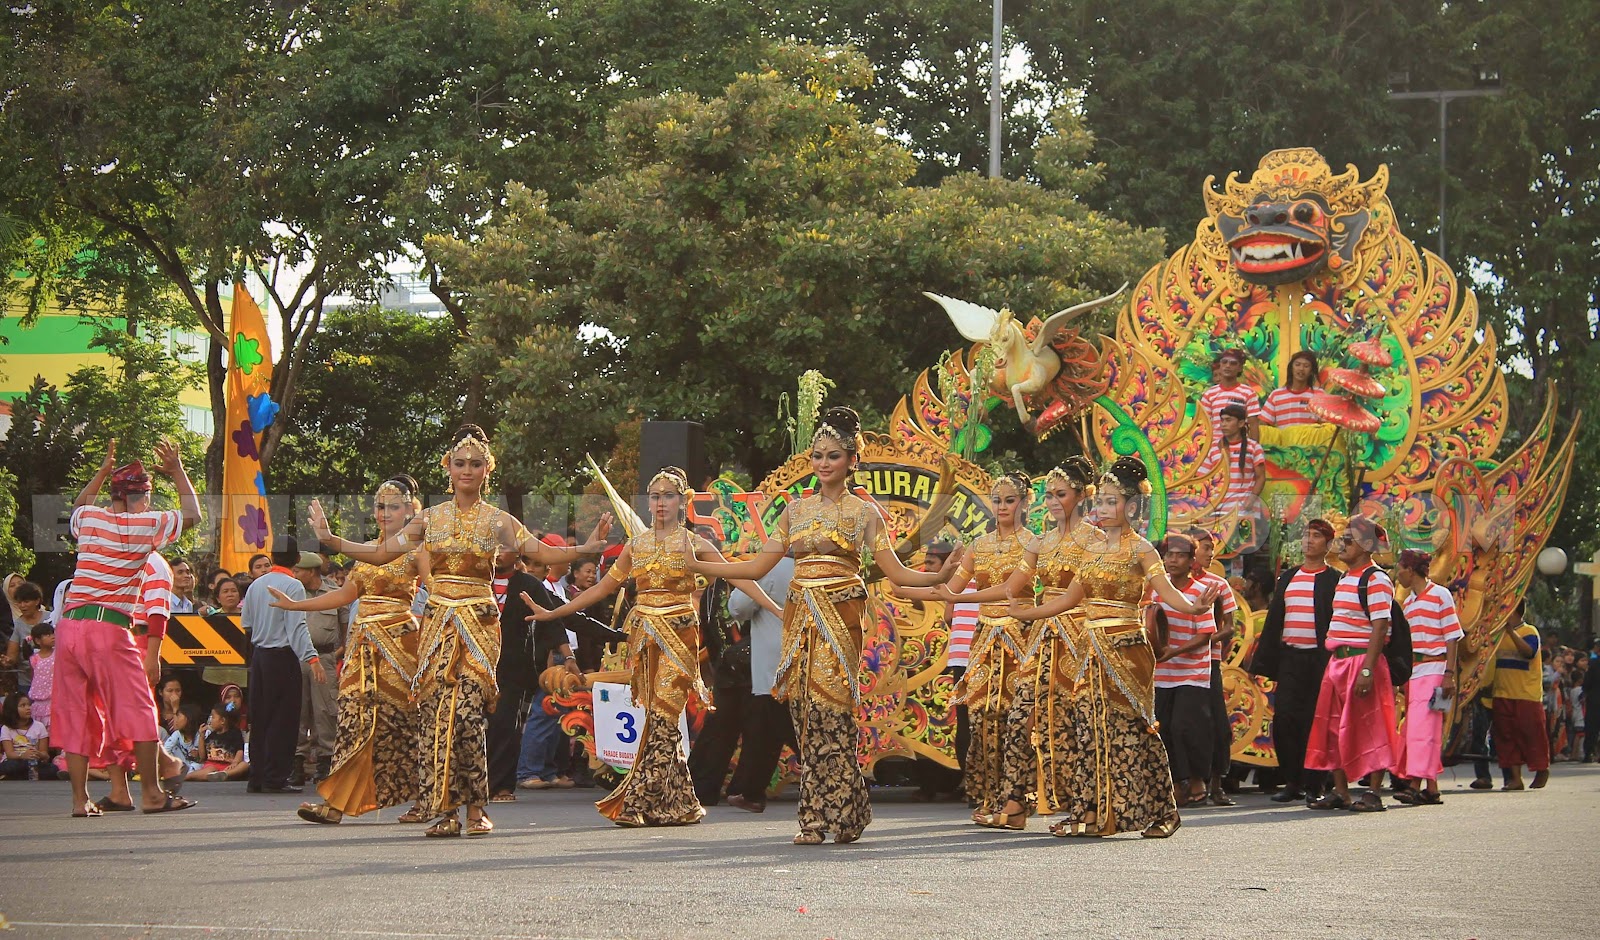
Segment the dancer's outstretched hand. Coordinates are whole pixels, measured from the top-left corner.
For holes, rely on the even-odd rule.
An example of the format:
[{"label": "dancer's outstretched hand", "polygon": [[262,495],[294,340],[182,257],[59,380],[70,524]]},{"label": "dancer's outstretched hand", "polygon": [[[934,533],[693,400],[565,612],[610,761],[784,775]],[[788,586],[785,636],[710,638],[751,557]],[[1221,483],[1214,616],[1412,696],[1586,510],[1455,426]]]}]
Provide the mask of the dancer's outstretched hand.
[{"label": "dancer's outstretched hand", "polygon": [[1192,603],[1191,608],[1187,613],[1192,614],[1201,614],[1212,609],[1214,604],[1220,595],[1221,588],[1216,585],[1212,585],[1197,599]]},{"label": "dancer's outstretched hand", "polygon": [[113,438],[108,441],[106,456],[104,458],[100,470],[102,475],[110,473],[115,467],[116,440]]},{"label": "dancer's outstretched hand", "polygon": [[181,451],[176,443],[170,438],[163,438],[156,446],[154,451],[159,471],[169,477],[175,477],[183,472]]},{"label": "dancer's outstretched hand", "polygon": [[524,618],[528,621],[544,622],[556,619],[551,610],[544,608],[533,601],[527,592],[519,592],[520,597],[533,613]]},{"label": "dancer's outstretched hand", "polygon": [[613,514],[609,512],[601,513],[587,543],[580,547],[580,552],[586,554],[592,554],[603,550],[605,546],[607,537],[615,520]]},{"label": "dancer's outstretched hand", "polygon": [[320,500],[314,499],[311,504],[309,512],[310,523],[313,531],[321,541],[327,542],[333,538],[332,532],[323,509],[320,504]]}]

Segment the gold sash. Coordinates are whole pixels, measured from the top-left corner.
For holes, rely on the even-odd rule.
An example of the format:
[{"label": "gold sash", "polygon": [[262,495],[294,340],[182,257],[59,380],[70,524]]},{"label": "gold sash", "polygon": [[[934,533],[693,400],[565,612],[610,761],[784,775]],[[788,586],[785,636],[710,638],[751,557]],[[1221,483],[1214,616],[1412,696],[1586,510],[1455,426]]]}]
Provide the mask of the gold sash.
[{"label": "gold sash", "polygon": [[[632,662],[631,691],[635,704],[646,709],[656,702],[662,710],[677,714],[686,706],[688,690],[692,690],[709,708],[712,704],[712,698],[701,677],[697,648],[678,635],[679,626],[698,624],[696,611],[687,599],[664,605],[636,604],[627,617],[624,628],[628,635]],[[664,682],[659,674],[651,675],[651,660],[641,640],[651,642],[662,652],[658,660],[676,674]]]},{"label": "gold sash", "polygon": [[[775,686],[775,699],[804,702],[808,686],[829,706],[837,710],[852,710],[859,705],[860,691],[856,677],[861,653],[849,625],[845,623],[836,606],[840,603],[866,598],[865,586],[855,566],[846,559],[830,556],[807,556],[798,560],[785,605],[781,653]],[[808,567],[834,572],[815,577],[801,576]],[[820,639],[827,655],[819,655],[812,638]]]}]

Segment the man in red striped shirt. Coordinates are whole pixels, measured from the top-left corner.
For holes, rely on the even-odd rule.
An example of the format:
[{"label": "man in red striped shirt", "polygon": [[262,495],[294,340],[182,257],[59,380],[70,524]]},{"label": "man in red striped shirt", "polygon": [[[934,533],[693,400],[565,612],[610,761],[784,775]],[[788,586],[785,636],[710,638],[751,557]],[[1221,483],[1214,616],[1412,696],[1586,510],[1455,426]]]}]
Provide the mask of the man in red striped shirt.
[{"label": "man in red striped shirt", "polygon": [[1271,798],[1283,804],[1304,798],[1310,803],[1321,797],[1326,774],[1305,769],[1305,754],[1328,656],[1324,644],[1333,614],[1333,601],[1342,573],[1327,564],[1327,554],[1335,534],[1332,525],[1320,518],[1308,522],[1303,542],[1304,563],[1285,572],[1279,579],[1250,663],[1252,673],[1276,681],[1273,703],[1272,735],[1279,768],[1285,780],[1285,789]]},{"label": "man in red striped shirt", "polygon": [[1251,385],[1240,381],[1245,361],[1244,353],[1237,349],[1227,349],[1218,354],[1213,363],[1213,373],[1217,382],[1203,392],[1199,400],[1199,409],[1206,414],[1210,421],[1214,439],[1221,439],[1220,418],[1223,408],[1229,404],[1238,404],[1246,409],[1247,415],[1249,436],[1257,438],[1260,409],[1260,391]]},{"label": "man in red striped shirt", "polygon": [[[158,715],[152,688],[158,675],[160,638],[141,647],[135,638],[133,617],[140,605],[140,584],[149,554],[175,542],[182,532],[201,521],[200,505],[174,442],[165,439],[156,448],[157,467],[173,480],[179,496],[179,511],[150,511],[150,481],[138,461],[114,472],[115,442],[110,443],[105,461],[76,499],[69,528],[78,542],[78,559],[58,630],[52,739],[66,751],[75,817],[100,816],[104,809],[87,798],[87,774],[91,761],[102,767],[110,763],[113,750],[132,750],[140,776],[142,809],[147,813],[181,810],[194,804],[162,791],[157,762]],[[110,510],[94,505],[109,476],[111,480]]]},{"label": "man in red striped shirt", "polygon": [[1236,805],[1223,789],[1222,778],[1230,770],[1233,739],[1230,712],[1227,705],[1221,670],[1221,663],[1235,636],[1235,619],[1239,609],[1233,589],[1227,580],[1209,569],[1215,558],[1216,538],[1206,529],[1195,527],[1187,531],[1195,546],[1191,575],[1201,588],[1214,587],[1219,595],[1213,607],[1215,631],[1210,647],[1209,663],[1210,675],[1209,694],[1213,745],[1209,799],[1211,805],[1224,807]]},{"label": "man in red striped shirt", "polygon": [[[1175,793],[1181,806],[1202,801],[1212,774],[1214,739],[1211,693],[1211,643],[1217,629],[1212,609],[1200,614],[1183,613],[1150,595],[1153,602],[1147,609],[1147,632],[1152,636],[1166,636],[1157,657],[1154,675],[1155,705],[1160,735],[1168,753]],[[1172,534],[1160,546],[1165,569],[1174,586],[1193,602],[1200,599],[1206,591],[1206,583],[1191,576],[1196,547],[1185,535]]]},{"label": "man in red striped shirt", "polygon": [[1398,576],[1401,583],[1410,593],[1402,605],[1412,636],[1413,670],[1407,686],[1406,711],[1403,745],[1396,774],[1410,781],[1410,788],[1395,797],[1404,804],[1442,804],[1437,779],[1443,770],[1441,757],[1445,716],[1454,697],[1458,642],[1463,636],[1452,592],[1428,578],[1432,555],[1408,549],[1400,553]]},{"label": "man in red striped shirt", "polygon": [[1316,809],[1346,808],[1360,812],[1382,811],[1385,807],[1375,786],[1359,801],[1352,801],[1349,783],[1373,773],[1376,786],[1384,770],[1393,770],[1400,750],[1389,667],[1382,653],[1389,631],[1395,595],[1390,578],[1372,562],[1372,556],[1388,540],[1382,526],[1359,514],[1351,518],[1340,540],[1340,560],[1348,567],[1336,590],[1331,621],[1324,644],[1332,656],[1325,671],[1306,754],[1307,768],[1333,771],[1333,791],[1311,805]]}]

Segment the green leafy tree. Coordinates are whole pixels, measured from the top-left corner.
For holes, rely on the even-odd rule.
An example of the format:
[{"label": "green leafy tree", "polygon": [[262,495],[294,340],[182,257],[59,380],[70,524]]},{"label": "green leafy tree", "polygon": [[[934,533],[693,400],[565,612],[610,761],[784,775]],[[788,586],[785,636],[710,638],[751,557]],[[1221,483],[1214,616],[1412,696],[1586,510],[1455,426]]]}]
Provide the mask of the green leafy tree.
[{"label": "green leafy tree", "polygon": [[19,512],[18,495],[18,480],[10,470],[0,467],[0,572],[32,572],[37,556],[17,534]]},{"label": "green leafy tree", "polygon": [[[466,372],[498,367],[497,389],[530,382],[532,413],[508,408],[499,434],[506,450],[569,474],[582,451],[603,452],[622,414],[706,422],[712,455],[758,470],[782,460],[787,445],[774,419],[778,397],[805,368],[818,368],[840,383],[830,399],[887,411],[920,371],[962,340],[922,289],[1031,313],[1047,313],[1118,285],[1155,260],[1160,238],[1090,210],[1071,192],[957,174],[930,188],[912,185],[915,157],[863,116],[848,94],[872,81],[866,60],[851,50],[788,43],[772,49],[766,68],[740,76],[715,98],[681,94],[619,104],[608,125],[613,171],[555,205],[528,190],[513,188],[506,209],[479,241],[432,239],[428,245],[477,318],[460,362]],[[575,423],[552,426],[545,418],[559,409]]]},{"label": "green leafy tree", "polygon": [[458,341],[458,332],[451,320],[372,308],[331,310],[309,348],[296,419],[281,440],[279,453],[268,473],[269,491],[281,494],[332,494],[358,496],[371,493],[380,482],[398,472],[410,473],[430,493],[444,493],[447,482],[439,460],[445,440],[460,420],[464,398],[460,381],[445,367]]}]

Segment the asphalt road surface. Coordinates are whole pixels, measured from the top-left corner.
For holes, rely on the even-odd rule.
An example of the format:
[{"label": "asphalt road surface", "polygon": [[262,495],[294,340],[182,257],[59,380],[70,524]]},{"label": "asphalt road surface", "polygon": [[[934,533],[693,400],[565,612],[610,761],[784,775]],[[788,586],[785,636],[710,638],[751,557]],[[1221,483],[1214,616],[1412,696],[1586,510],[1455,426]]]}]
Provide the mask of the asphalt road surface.
[{"label": "asphalt road surface", "polygon": [[776,799],[762,816],[716,806],[702,825],[682,829],[622,830],[609,825],[589,804],[603,794],[595,789],[522,793],[519,801],[491,809],[499,831],[481,839],[426,839],[390,810],[334,827],[305,824],[293,815],[298,799],[246,794],[241,783],[188,785],[200,806],[174,815],[119,814],[71,820],[65,783],[0,782],[0,912],[17,938],[811,938],[952,938],[1117,937],[1202,938],[1588,938],[1600,934],[1600,766],[1560,764],[1547,790],[1516,793],[1468,791],[1469,771],[1444,781],[1445,806],[1392,808],[1384,814],[1318,813],[1246,793],[1236,808],[1192,810],[1174,839],[1056,840],[1036,818],[1024,834],[985,830],[969,824],[962,804],[913,804],[904,790],[875,790],[875,823],[855,846],[793,847],[793,800]]}]

